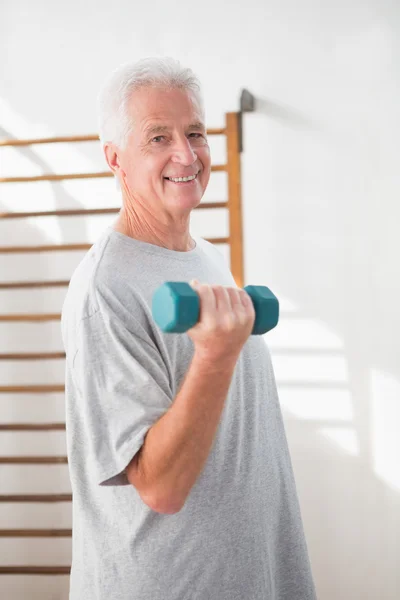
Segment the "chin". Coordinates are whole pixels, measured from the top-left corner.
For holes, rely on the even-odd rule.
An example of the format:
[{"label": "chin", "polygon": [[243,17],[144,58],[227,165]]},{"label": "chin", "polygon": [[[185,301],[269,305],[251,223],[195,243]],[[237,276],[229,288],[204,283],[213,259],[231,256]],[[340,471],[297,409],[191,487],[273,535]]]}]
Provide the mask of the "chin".
[{"label": "chin", "polygon": [[202,195],[198,194],[191,195],[181,196],[178,195],[170,200],[169,204],[175,207],[179,206],[183,208],[188,208],[192,209],[198,206],[201,201]]}]

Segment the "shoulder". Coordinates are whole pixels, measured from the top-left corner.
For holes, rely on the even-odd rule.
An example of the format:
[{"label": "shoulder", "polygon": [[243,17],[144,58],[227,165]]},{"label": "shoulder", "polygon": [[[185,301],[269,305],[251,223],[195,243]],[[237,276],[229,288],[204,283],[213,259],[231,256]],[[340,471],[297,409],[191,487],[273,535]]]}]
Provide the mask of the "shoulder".
[{"label": "shoulder", "polygon": [[71,277],[64,303],[63,310],[64,314],[73,312],[80,319],[89,318],[101,309],[118,311],[121,304],[132,300],[132,283],[127,266],[126,257],[120,255],[118,248],[110,235],[109,227],[92,246],[75,269]]},{"label": "shoulder", "polygon": [[95,292],[97,283],[102,277],[104,272],[103,265],[103,259],[108,243],[108,237],[103,234],[92,246],[77,265],[71,276],[66,295],[64,300],[62,312],[62,318],[73,317],[77,320],[89,317],[98,310],[98,305]]}]

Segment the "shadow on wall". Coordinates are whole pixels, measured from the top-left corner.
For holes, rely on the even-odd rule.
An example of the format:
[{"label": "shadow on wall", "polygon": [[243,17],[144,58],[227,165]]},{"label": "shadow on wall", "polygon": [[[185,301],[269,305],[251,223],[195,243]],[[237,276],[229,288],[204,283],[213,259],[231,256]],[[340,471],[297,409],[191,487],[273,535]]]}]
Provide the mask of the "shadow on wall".
[{"label": "shadow on wall", "polygon": [[[260,219],[259,189],[249,194],[245,239],[263,239],[264,267],[268,280],[279,282],[279,293],[295,305],[294,311],[281,314],[280,326],[295,334],[283,336],[278,331],[266,339],[272,354],[280,398],[284,407],[287,390],[291,391],[293,414],[290,405],[285,420],[319,597],[324,600],[355,598],[396,600],[400,589],[400,578],[397,561],[400,550],[399,457],[400,445],[394,423],[398,423],[400,414],[400,310],[400,287],[398,283],[400,247],[397,200],[394,161],[389,154],[387,168],[379,154],[388,148],[370,149],[357,128],[352,132],[340,127],[333,131],[294,109],[266,99],[258,99],[258,134],[261,126],[267,142],[265,155],[258,157],[257,172],[265,173],[265,219]],[[346,375],[329,382],[329,351],[315,343],[312,329],[302,328],[302,339],[295,333],[300,322],[320,323],[342,342],[334,352]],[[335,398],[331,391],[342,388],[348,392],[350,418],[298,418],[307,402],[307,393],[318,395],[317,414],[334,412],[329,405]],[[285,370],[289,356],[300,364],[303,356],[314,355],[306,369],[293,380]],[[246,270],[250,277],[253,265],[260,265],[259,248],[249,243]],[[357,450],[348,452],[330,440],[339,439],[343,430]],[[252,157],[251,174],[256,169]],[[251,128],[250,117],[246,127]]]},{"label": "shadow on wall", "polygon": [[[0,253],[0,283],[39,281],[68,280],[84,252],[61,252]],[[67,466],[63,465],[2,464],[0,468],[1,494],[15,494],[71,493]],[[54,320],[45,322],[0,322],[0,354],[63,352],[60,322]],[[1,393],[0,421],[4,423],[31,423],[64,422],[64,393],[23,393]],[[0,219],[0,247],[67,244],[71,234],[63,218],[49,217],[16,219]],[[0,213],[37,210],[44,196],[49,200],[50,210],[82,206],[58,182],[2,183]],[[43,541],[36,539],[4,540],[0,544],[0,565],[70,564],[70,540],[56,539]],[[2,504],[0,528],[57,528],[70,526],[71,514],[71,503],[55,503],[48,506],[25,503],[7,504]],[[0,315],[60,313],[67,287],[45,287],[22,289],[0,289]],[[0,386],[64,384],[65,359],[40,360],[0,360]],[[64,432],[15,432],[0,432],[2,456],[17,456],[66,455]],[[36,154],[32,147],[20,147],[16,150],[42,173],[52,174],[52,167]],[[3,576],[0,582],[0,588],[9,597],[19,597],[20,582],[26,578]],[[31,600],[43,598],[45,578],[32,578]],[[85,220],[81,218],[75,222],[73,236],[87,242],[88,236]],[[64,577],[59,577],[55,593],[67,592]],[[0,128],[0,138],[13,138],[4,128]]]},{"label": "shadow on wall", "polygon": [[[1,494],[26,494],[71,493],[67,465],[2,464],[0,468]],[[44,322],[4,322],[0,322],[0,354],[63,352],[58,321]],[[5,423],[40,423],[64,421],[64,399],[62,393],[7,393],[0,393],[0,422]],[[55,539],[46,542],[47,546],[39,539],[11,539],[3,538],[0,542],[0,565],[70,564],[69,540]],[[69,526],[71,506],[67,503],[56,503],[49,506],[26,503],[1,503],[1,528],[59,528],[63,522]],[[0,360],[0,386],[18,386],[64,384],[64,360]],[[47,432],[12,431],[0,433],[1,456],[20,456],[65,455],[63,432]],[[57,277],[56,262],[48,260],[45,253],[5,254],[0,252],[0,283],[49,280]],[[7,315],[58,312],[61,300],[60,289],[0,289],[0,315]],[[52,238],[25,220],[8,219],[1,222],[0,247],[22,245],[42,245],[54,243]],[[0,576],[0,589],[8,597],[24,597],[16,592],[16,586],[26,577]],[[43,597],[44,590],[35,595],[36,582],[32,580],[31,599],[35,600]],[[9,212],[9,206],[0,205],[0,213]],[[63,590],[64,583],[60,581]]]},{"label": "shadow on wall", "polygon": [[[399,491],[382,481],[366,463],[362,456],[351,456],[333,442],[327,441],[318,431],[319,427],[312,422],[286,417],[285,424],[300,499],[307,540],[318,597],[322,600],[336,600],[340,598],[355,598],[396,600],[400,582],[398,571],[399,535]],[[321,389],[321,402],[325,392]],[[353,425],[358,426],[356,418]]]}]

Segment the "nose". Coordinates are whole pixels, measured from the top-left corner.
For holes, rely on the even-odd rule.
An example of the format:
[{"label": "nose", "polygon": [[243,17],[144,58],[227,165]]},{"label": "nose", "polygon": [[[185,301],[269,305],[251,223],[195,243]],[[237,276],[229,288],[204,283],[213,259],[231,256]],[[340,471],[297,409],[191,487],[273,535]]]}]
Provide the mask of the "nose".
[{"label": "nose", "polygon": [[185,137],[181,137],[176,143],[174,147],[173,155],[171,159],[173,163],[174,162],[179,163],[186,166],[190,166],[197,160],[197,156],[192,147],[190,141]]}]

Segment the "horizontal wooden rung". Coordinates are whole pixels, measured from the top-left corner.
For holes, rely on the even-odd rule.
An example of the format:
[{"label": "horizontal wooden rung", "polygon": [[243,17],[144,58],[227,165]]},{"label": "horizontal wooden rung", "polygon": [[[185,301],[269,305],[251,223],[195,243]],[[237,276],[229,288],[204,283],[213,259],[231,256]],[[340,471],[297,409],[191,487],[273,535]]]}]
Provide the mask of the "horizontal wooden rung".
[{"label": "horizontal wooden rung", "polygon": [[74,251],[89,250],[93,244],[87,243],[83,243],[81,244],[62,244],[50,245],[28,246],[4,246],[0,247],[0,254],[19,253],[48,252],[46,251]]},{"label": "horizontal wooden rung", "polygon": [[[52,245],[30,246],[6,246],[0,247],[0,254],[17,253],[30,253],[37,252],[60,251],[68,251],[89,250],[93,244],[87,243],[82,244],[60,244]],[[207,241],[213,244],[230,244],[230,237],[225,237],[223,238],[203,238]]]},{"label": "horizontal wooden rung", "polygon": [[[110,214],[115,214],[120,211],[120,207],[116,207],[114,208],[82,209],[72,209],[49,211],[21,212],[8,212],[0,213],[0,219],[14,219],[38,217],[56,216],[59,217],[84,216]],[[205,209],[213,209],[228,208],[228,202],[202,202],[194,210]]]},{"label": "horizontal wooden rung", "polygon": [[13,423],[1,424],[0,422],[0,431],[56,431],[65,431],[65,423]]},{"label": "horizontal wooden rung", "polygon": [[63,136],[43,138],[19,139],[10,139],[0,140],[0,146],[22,146],[39,144],[56,143],[84,142],[87,141],[99,141],[99,136],[94,134],[89,135],[75,136]]},{"label": "horizontal wooden rung", "polygon": [[68,494],[4,494],[0,495],[0,503],[49,503],[68,502],[72,502],[72,494]]},{"label": "horizontal wooden rung", "polygon": [[7,538],[25,537],[72,537],[72,529],[0,529],[0,538],[9,537]]},{"label": "horizontal wooden rung", "polygon": [[39,314],[18,314],[0,315],[0,322],[33,322],[56,321],[60,320],[61,316],[59,313],[55,313],[43,314],[37,313]]},{"label": "horizontal wooden rung", "polygon": [[59,217],[70,216],[84,216],[104,214],[114,214],[119,212],[121,208],[118,207],[114,208],[92,209],[77,209],[49,211],[21,212],[10,212],[0,213],[0,219],[15,219],[36,217],[55,216]]},{"label": "horizontal wooden rung", "polygon": [[0,464],[67,464],[68,460],[66,456],[4,456],[0,456]]},{"label": "horizontal wooden rung", "polygon": [[0,566],[0,575],[70,575],[70,566]]},{"label": "horizontal wooden rung", "polygon": [[55,280],[53,281],[38,281],[16,282],[12,282],[0,283],[0,290],[15,289],[26,289],[37,288],[60,287],[65,287],[69,285],[69,280]]},{"label": "horizontal wooden rung", "polygon": [[[84,142],[91,141],[99,141],[99,136],[95,134],[89,134],[91,135],[71,136],[63,136],[44,138],[20,139],[10,139],[0,140],[0,146],[22,146],[39,144],[56,143]],[[226,128],[211,128],[206,130],[208,135],[226,135]]]},{"label": "horizontal wooden rung", "polygon": [[[73,180],[82,179],[107,178],[115,177],[112,171],[107,171],[105,172],[79,173],[70,173],[55,175],[57,174],[49,174],[33,176],[4,177],[0,178],[0,183],[24,183],[28,182],[51,181]],[[211,172],[221,172],[228,170],[228,166],[224,164],[220,165],[211,165]]]},{"label": "horizontal wooden rung", "polygon": [[65,385],[57,384],[49,384],[47,385],[34,385],[4,386],[0,386],[0,393],[42,393],[65,392]]},{"label": "horizontal wooden rung", "polygon": [[65,352],[52,352],[50,353],[0,353],[0,360],[40,360],[61,359],[65,359]]},{"label": "horizontal wooden rung", "polygon": [[67,173],[58,175],[54,174],[48,174],[33,176],[27,176],[5,177],[0,178],[0,183],[25,183],[29,182],[52,181],[75,180],[81,179],[85,179],[106,178],[113,177],[113,174],[110,170],[105,172],[81,173]]}]

